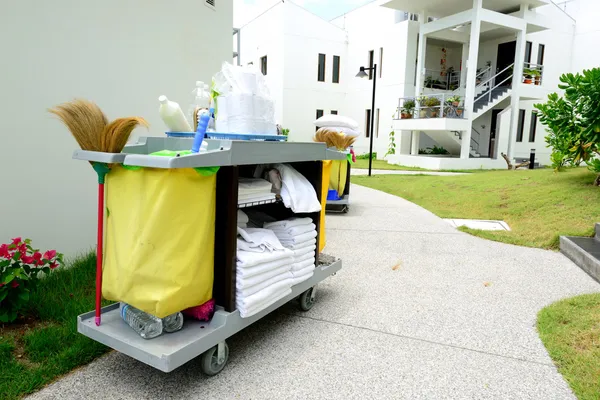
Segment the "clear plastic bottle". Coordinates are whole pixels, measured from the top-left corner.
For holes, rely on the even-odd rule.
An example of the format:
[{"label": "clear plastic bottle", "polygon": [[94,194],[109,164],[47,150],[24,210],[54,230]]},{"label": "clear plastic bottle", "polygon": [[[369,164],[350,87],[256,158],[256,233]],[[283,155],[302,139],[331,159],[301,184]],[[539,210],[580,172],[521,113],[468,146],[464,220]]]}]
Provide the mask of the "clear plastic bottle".
[{"label": "clear plastic bottle", "polygon": [[169,100],[166,96],[163,95],[159,97],[160,106],[159,109],[159,114],[164,122],[171,132],[191,132],[192,128],[190,126],[178,103]]},{"label": "clear plastic bottle", "polygon": [[175,332],[182,329],[184,320],[182,312],[177,312],[166,317],[162,319],[163,327],[164,332],[169,333]]},{"label": "clear plastic bottle", "polygon": [[123,319],[126,323],[144,339],[151,339],[163,334],[163,321],[159,318],[153,316],[125,303],[121,302],[120,305],[120,312]]},{"label": "clear plastic bottle", "polygon": [[196,86],[192,92],[190,104],[187,112],[186,117],[193,128],[194,122],[194,113],[197,108],[204,109],[208,109],[210,105],[210,99],[208,91],[208,86],[201,81],[196,81]]}]

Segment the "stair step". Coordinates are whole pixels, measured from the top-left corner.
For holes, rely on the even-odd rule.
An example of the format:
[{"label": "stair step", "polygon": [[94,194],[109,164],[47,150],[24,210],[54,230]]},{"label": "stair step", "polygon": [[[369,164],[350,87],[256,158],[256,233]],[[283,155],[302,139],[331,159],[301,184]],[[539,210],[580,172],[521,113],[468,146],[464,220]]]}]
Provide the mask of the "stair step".
[{"label": "stair step", "polygon": [[[596,237],[591,238],[585,237],[574,237],[560,236],[560,251],[598,282],[600,282],[600,240]],[[596,224],[596,234],[598,234],[598,224]]]}]

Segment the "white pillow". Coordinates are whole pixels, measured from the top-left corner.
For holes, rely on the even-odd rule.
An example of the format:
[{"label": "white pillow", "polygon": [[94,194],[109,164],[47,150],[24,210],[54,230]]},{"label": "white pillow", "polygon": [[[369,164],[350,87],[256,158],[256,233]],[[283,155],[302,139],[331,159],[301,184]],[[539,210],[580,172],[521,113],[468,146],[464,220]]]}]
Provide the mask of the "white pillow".
[{"label": "white pillow", "polygon": [[360,135],[360,132],[354,129],[349,128],[345,127],[335,126],[327,127],[327,129],[329,129],[342,133],[347,136],[352,137],[356,137]]},{"label": "white pillow", "polygon": [[318,127],[342,127],[351,129],[355,131],[359,129],[359,125],[353,119],[338,115],[331,114],[327,115],[324,115],[315,121],[314,124]]}]

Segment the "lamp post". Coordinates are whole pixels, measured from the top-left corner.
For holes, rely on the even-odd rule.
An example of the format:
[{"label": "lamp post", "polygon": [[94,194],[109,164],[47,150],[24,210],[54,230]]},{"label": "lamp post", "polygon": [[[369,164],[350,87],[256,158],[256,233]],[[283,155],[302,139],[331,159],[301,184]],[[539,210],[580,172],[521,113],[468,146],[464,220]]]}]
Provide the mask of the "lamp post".
[{"label": "lamp post", "polygon": [[366,67],[361,66],[359,71],[355,77],[364,78],[370,76],[364,71],[373,71],[373,86],[372,103],[370,127],[370,140],[369,161],[368,176],[371,176],[372,164],[373,142],[374,130],[375,108],[376,79],[377,75],[377,66],[375,63],[372,67]]}]

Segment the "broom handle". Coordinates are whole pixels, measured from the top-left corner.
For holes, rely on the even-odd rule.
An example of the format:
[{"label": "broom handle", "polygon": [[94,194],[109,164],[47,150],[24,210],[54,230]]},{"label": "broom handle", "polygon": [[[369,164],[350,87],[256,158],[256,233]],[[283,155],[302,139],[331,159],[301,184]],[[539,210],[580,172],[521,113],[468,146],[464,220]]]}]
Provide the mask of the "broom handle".
[{"label": "broom handle", "polygon": [[102,271],[103,249],[103,233],[104,211],[104,183],[99,183],[98,190],[98,226],[97,233],[96,278],[96,298],[95,321],[96,325],[100,327],[101,321],[101,311],[102,289]]}]

